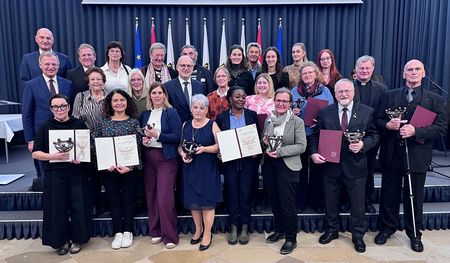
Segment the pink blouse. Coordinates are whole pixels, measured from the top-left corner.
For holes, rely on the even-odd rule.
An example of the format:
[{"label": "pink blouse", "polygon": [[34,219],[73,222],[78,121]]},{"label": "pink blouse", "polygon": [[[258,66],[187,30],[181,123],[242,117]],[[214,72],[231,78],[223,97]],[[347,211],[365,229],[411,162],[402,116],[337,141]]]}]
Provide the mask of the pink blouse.
[{"label": "pink blouse", "polygon": [[251,95],[246,97],[245,109],[246,108],[254,111],[258,114],[267,114],[268,117],[272,115],[272,111],[274,110],[275,106],[273,99],[268,99],[264,102],[258,95]]}]

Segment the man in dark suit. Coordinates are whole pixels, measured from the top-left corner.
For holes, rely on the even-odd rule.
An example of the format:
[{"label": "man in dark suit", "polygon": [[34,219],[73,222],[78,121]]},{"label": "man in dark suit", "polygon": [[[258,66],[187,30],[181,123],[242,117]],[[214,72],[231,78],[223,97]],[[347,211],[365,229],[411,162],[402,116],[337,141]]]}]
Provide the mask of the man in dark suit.
[{"label": "man in dark suit", "polygon": [[78,59],[80,63],[80,66],[74,69],[67,70],[67,79],[72,81],[72,85],[73,91],[74,96],[80,92],[88,90],[88,82],[86,79],[85,72],[89,69],[93,68],[95,65],[96,57],[96,53],[94,48],[89,44],[83,43],[78,47],[77,53]]},{"label": "man in dark suit", "polygon": [[191,101],[192,96],[196,94],[201,94],[206,95],[206,90],[204,85],[199,81],[190,79],[194,66],[193,60],[188,56],[182,56],[178,59],[176,67],[178,71],[178,78],[169,81],[163,84],[167,90],[169,97],[169,103],[175,108],[176,108],[183,124],[187,120],[193,119],[192,118],[190,107]]},{"label": "man in dark suit", "polygon": [[[368,106],[357,102],[353,100],[355,92],[353,82],[347,79],[340,79],[335,86],[335,95],[337,102],[322,109],[319,113],[316,126],[313,134],[310,138],[310,142],[311,158],[314,163],[323,165],[323,179],[325,198],[325,209],[328,228],[326,232],[320,237],[319,242],[322,244],[326,244],[339,237],[339,196],[342,188],[347,190],[350,200],[350,216],[352,239],[356,251],[360,253],[364,252],[366,248],[363,238],[365,231],[365,186],[367,175],[367,162],[366,153],[378,143],[379,138],[373,114],[373,109]],[[365,132],[365,136],[359,142],[349,143],[343,135],[340,156],[340,163],[332,163],[327,161],[318,151],[319,134],[321,129],[328,130],[358,131]]]},{"label": "man in dark suit", "polygon": [[[354,81],[355,89],[355,101],[356,101],[369,106],[373,108],[376,121],[385,115],[384,103],[385,93],[387,89],[386,85],[372,79],[372,77],[375,65],[375,60],[372,56],[364,55],[357,59],[355,64],[356,76],[356,80]],[[377,143],[371,150],[367,152],[367,158],[368,174],[366,184],[365,205],[367,213],[377,213],[373,205],[374,185],[374,172],[376,157],[379,146]]]},{"label": "man in dark suit", "polygon": [[[41,75],[42,73],[39,63],[39,55],[46,51],[52,51],[58,56],[60,64],[57,75],[62,77],[66,77],[66,71],[72,68],[72,65],[69,60],[68,56],[61,53],[55,52],[52,49],[54,41],[53,34],[49,29],[45,28],[39,28],[36,34],[35,40],[39,47],[39,50],[34,52],[28,53],[23,56],[20,67],[20,75],[21,87],[23,88],[25,82],[30,80],[36,77]],[[48,102],[45,103],[48,104]]]},{"label": "man in dark suit", "polygon": [[198,53],[195,47],[191,45],[184,45],[181,49],[181,56],[187,55],[188,56],[192,59],[194,63],[194,67],[193,72],[191,76],[192,79],[199,81],[205,85],[206,90],[206,94],[208,94],[213,91],[217,89],[216,88],[213,81],[213,77],[211,71],[201,65],[197,63],[198,55]]},{"label": "man in dark suit", "polygon": [[[25,83],[23,94],[22,117],[25,139],[28,144],[29,151],[32,152],[33,148],[35,135],[42,124],[53,116],[53,115],[48,105],[52,95],[57,94],[63,94],[72,99],[72,89],[71,82],[61,77],[57,77],[59,65],[58,55],[50,51],[42,53],[39,57],[39,64],[42,74]],[[43,170],[42,161],[37,161],[35,164],[36,171],[40,171],[37,174],[40,183],[43,183]],[[39,189],[30,189],[34,191]]]},{"label": "man in dark suit", "polygon": [[[446,134],[447,122],[445,114],[445,104],[440,96],[421,87],[422,80],[425,76],[424,64],[418,60],[414,59],[407,62],[404,67],[403,76],[405,80],[405,86],[401,88],[387,91],[385,109],[395,109],[401,107],[406,107],[406,111],[402,119],[398,118],[390,118],[386,115],[383,122],[379,124],[383,135],[380,150],[380,159],[382,166],[382,181],[379,222],[380,231],[375,238],[375,243],[379,245],[385,244],[387,240],[398,228],[400,199],[403,191],[403,202],[406,234],[410,239],[412,251],[422,252],[424,248],[421,239],[421,232],[423,212],[424,187],[427,170],[431,161],[433,140]],[[417,106],[423,107],[437,114],[432,124],[423,128],[417,128],[408,123],[415,111]],[[409,185],[412,185],[413,201],[414,205],[412,210],[409,193]],[[409,157],[411,181],[409,183],[407,161]],[[414,212],[415,228],[413,223],[412,214]],[[406,156],[406,148],[409,154]],[[402,191],[402,183],[404,186]]]}]

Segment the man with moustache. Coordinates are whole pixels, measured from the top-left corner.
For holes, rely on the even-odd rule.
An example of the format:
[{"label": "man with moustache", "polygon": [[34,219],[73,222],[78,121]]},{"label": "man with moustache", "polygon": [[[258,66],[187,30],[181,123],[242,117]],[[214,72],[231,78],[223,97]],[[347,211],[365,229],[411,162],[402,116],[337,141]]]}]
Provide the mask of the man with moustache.
[{"label": "man with moustache", "polygon": [[257,73],[261,72],[262,66],[260,62],[259,63],[259,58],[261,54],[261,48],[259,44],[255,42],[252,42],[247,45],[247,70],[251,72],[252,76],[255,81]]},{"label": "man with moustache", "polygon": [[47,51],[51,51],[55,53],[58,57],[60,64],[57,75],[62,77],[66,77],[66,71],[72,68],[72,66],[67,55],[53,51],[52,48],[54,41],[53,33],[49,29],[45,28],[41,28],[36,31],[35,42],[39,45],[39,50],[34,52],[28,53],[23,56],[20,67],[20,74],[21,87],[24,88],[24,83],[36,77],[41,75],[42,73],[39,63],[39,55]]},{"label": "man with moustache", "polygon": [[80,92],[88,90],[88,82],[84,73],[89,69],[94,68],[96,59],[96,54],[95,50],[91,45],[86,43],[81,43],[77,51],[78,59],[80,63],[80,66],[74,69],[67,70],[67,79],[72,81],[73,92],[74,96]]},{"label": "man with moustache", "polygon": [[181,49],[181,56],[187,55],[188,56],[193,60],[194,64],[194,68],[191,77],[192,79],[197,80],[204,84],[206,88],[207,94],[208,94],[213,91],[216,90],[213,80],[211,71],[201,65],[197,63],[198,53],[195,47],[191,45],[184,45]]},{"label": "man with moustache", "polygon": [[[28,150],[32,153],[35,135],[42,124],[53,116],[53,115],[48,105],[51,97],[56,94],[63,94],[69,98],[72,103],[73,99],[71,82],[57,75],[60,63],[57,54],[50,51],[46,51],[39,55],[39,64],[42,74],[25,83],[23,93],[22,117],[25,139],[28,145]],[[39,186],[44,182],[43,164],[42,161],[35,161],[35,167],[38,172],[37,175],[38,180],[34,182],[31,191],[38,191],[43,189]]]},{"label": "man with moustache", "polygon": [[[405,86],[398,89],[389,90],[386,94],[386,109],[395,109],[401,107],[406,107],[406,111],[402,118],[389,118],[386,113],[384,119],[380,122],[383,136],[381,140],[380,151],[380,158],[382,169],[382,180],[379,223],[380,231],[375,238],[375,243],[382,246],[398,228],[400,200],[403,194],[404,225],[406,233],[410,240],[411,249],[416,252],[424,251],[420,230],[422,226],[423,210],[424,188],[426,173],[432,157],[432,144],[434,140],[446,134],[447,126],[447,120],[445,114],[445,103],[440,96],[422,87],[422,79],[426,77],[423,63],[415,58],[405,63],[403,74],[405,81]],[[418,129],[409,123],[418,105],[437,114],[432,125]],[[409,194],[409,185],[412,185],[413,203],[412,209]],[[409,181],[407,163],[409,157],[411,183]],[[415,225],[413,223],[412,213],[414,213]]]},{"label": "man with moustache", "polygon": [[175,108],[176,108],[182,122],[183,123],[188,120],[192,119],[191,110],[191,99],[193,95],[197,94],[201,94],[206,95],[206,89],[204,85],[199,81],[191,79],[191,77],[194,66],[193,60],[188,56],[181,56],[178,60],[176,66],[178,73],[178,77],[165,83],[164,85],[167,90],[169,97],[169,103]]},{"label": "man with moustache", "polygon": [[[311,158],[314,163],[322,165],[325,200],[325,213],[328,226],[327,231],[319,238],[319,243],[326,244],[339,237],[339,197],[342,189],[345,189],[348,193],[351,205],[350,210],[350,217],[352,240],[355,250],[359,253],[365,252],[366,248],[363,238],[366,231],[365,222],[365,186],[367,175],[367,159],[366,154],[370,150],[378,143],[379,138],[373,114],[373,109],[368,106],[353,100],[355,92],[353,82],[347,79],[340,79],[335,86],[335,95],[337,102],[320,110],[314,130],[313,134],[310,138],[310,146]],[[365,136],[358,142],[353,143],[349,143],[344,135],[342,137],[340,159],[340,163],[333,163],[329,162],[318,152],[319,136],[321,129],[326,130],[358,131],[365,132]]]},{"label": "man with moustache", "polygon": [[165,45],[159,42],[152,44],[149,50],[150,62],[149,64],[140,68],[141,71],[145,77],[144,85],[149,90],[151,83],[155,82],[155,81],[159,82],[164,83],[168,81],[177,77],[177,72],[172,68],[167,66],[164,62],[166,51]]}]

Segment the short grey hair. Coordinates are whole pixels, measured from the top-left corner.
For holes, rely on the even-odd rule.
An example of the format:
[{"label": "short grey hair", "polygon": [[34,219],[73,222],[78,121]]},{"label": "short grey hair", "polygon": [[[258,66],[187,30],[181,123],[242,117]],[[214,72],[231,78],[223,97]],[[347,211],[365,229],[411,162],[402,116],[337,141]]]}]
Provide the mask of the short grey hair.
[{"label": "short grey hair", "polygon": [[247,54],[248,52],[249,51],[251,47],[257,47],[259,51],[260,55],[262,52],[262,50],[260,45],[256,42],[250,42],[247,46]]},{"label": "short grey hair", "polygon": [[193,95],[191,99],[191,106],[195,104],[193,103],[199,103],[204,107],[208,108],[209,106],[209,101],[207,97],[205,95],[201,94],[195,94],[197,95]]},{"label": "short grey hair", "polygon": [[92,50],[95,57],[96,57],[96,52],[93,46],[89,44],[85,43],[84,43],[80,44],[80,45],[77,50],[77,55],[79,58],[79,54],[82,48],[83,49],[88,48]]},{"label": "short grey hair", "polygon": [[149,54],[151,54],[153,50],[158,49],[163,49],[165,54],[166,52],[166,48],[164,44],[157,42],[153,44],[152,44],[149,50]]},{"label": "short grey hair", "polygon": [[184,55],[182,54],[184,50],[185,49],[189,48],[193,49],[196,56],[196,57],[198,56],[198,52],[196,48],[194,47],[196,46],[190,45],[186,45],[188,44],[184,45],[181,49],[180,54],[180,56]]},{"label": "short grey hair", "polygon": [[343,78],[339,80],[335,83],[335,89],[336,87],[336,86],[346,83],[350,85],[353,89],[355,89],[354,86],[353,80],[352,82],[351,80],[347,78]]},{"label": "short grey hair", "polygon": [[276,96],[279,94],[283,93],[287,93],[289,96],[290,102],[294,101],[293,100],[293,96],[292,92],[287,88],[284,87],[280,88],[275,91],[274,99],[275,101]]},{"label": "short grey hair", "polygon": [[59,66],[60,65],[60,61],[58,56],[52,51],[46,51],[42,53],[41,53],[39,57],[39,64],[41,64],[41,61],[43,57],[49,57],[53,56],[57,58],[56,59]]},{"label": "short grey hair", "polygon": [[360,57],[356,60],[355,65],[355,69],[359,63],[364,63],[368,61],[370,61],[373,67],[375,67],[375,61],[374,57],[373,57],[369,55],[364,55]]}]

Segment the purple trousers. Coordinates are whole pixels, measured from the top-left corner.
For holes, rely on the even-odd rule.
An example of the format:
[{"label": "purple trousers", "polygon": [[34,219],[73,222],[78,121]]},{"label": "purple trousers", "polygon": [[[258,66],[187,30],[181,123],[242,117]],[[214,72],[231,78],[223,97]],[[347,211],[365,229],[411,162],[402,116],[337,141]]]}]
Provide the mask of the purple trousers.
[{"label": "purple trousers", "polygon": [[146,195],[149,221],[149,232],[151,237],[162,237],[162,240],[165,244],[172,243],[178,244],[179,238],[177,228],[177,216],[175,206],[174,192],[173,190],[178,169],[178,162],[176,159],[170,160],[164,160],[162,149],[158,148],[146,148],[144,155],[144,174]]}]

